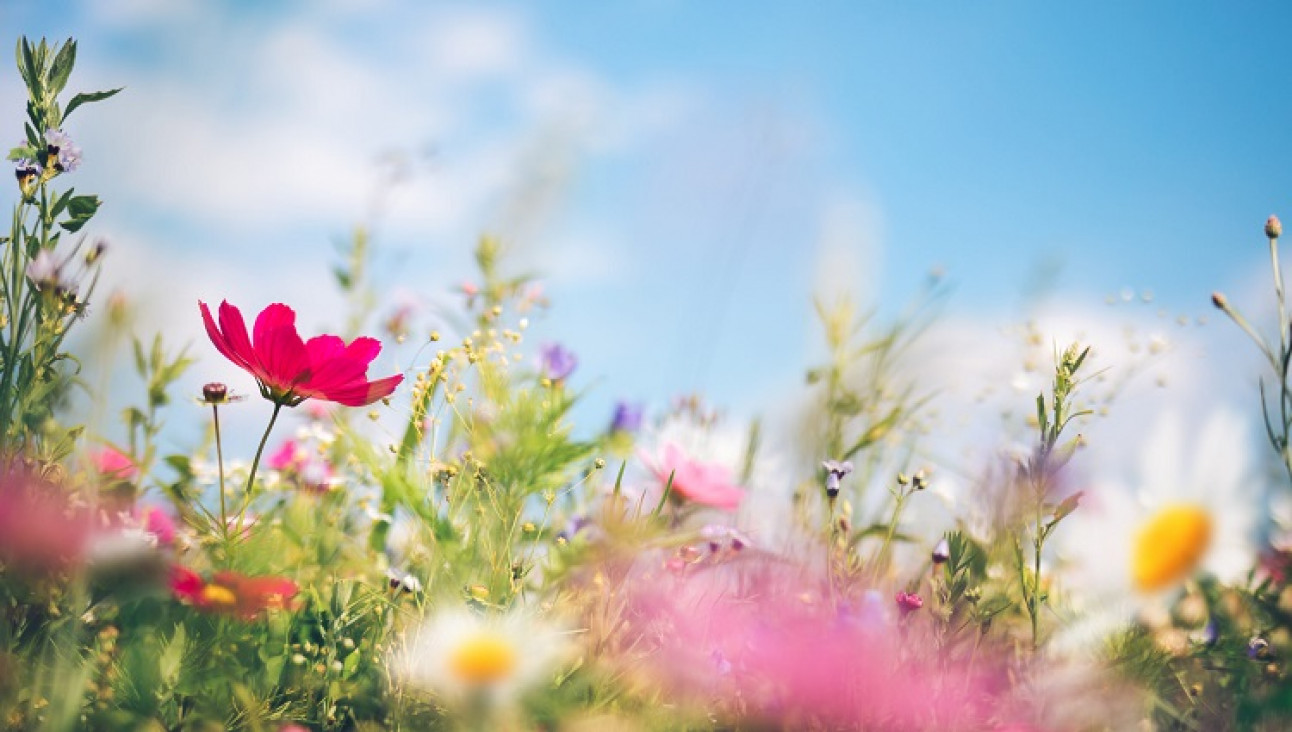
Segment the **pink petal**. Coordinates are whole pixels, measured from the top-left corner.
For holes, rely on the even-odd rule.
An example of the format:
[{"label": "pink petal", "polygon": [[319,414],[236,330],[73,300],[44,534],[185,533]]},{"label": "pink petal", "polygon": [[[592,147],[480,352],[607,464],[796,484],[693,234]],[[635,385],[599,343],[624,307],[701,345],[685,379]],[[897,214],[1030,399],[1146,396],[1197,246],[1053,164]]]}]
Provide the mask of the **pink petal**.
[{"label": "pink petal", "polygon": [[309,370],[309,363],[305,346],[294,327],[279,327],[270,329],[257,329],[257,351],[262,367],[266,371],[265,380],[272,386],[287,390],[303,382],[301,376]]},{"label": "pink petal", "polygon": [[[330,349],[335,345],[329,342],[324,351],[324,343],[317,347],[318,352],[327,357],[320,359],[311,354],[311,377],[308,383],[311,387],[326,392],[344,388],[356,382],[366,381],[366,372],[369,365],[381,350],[381,343],[375,339],[362,337],[356,339],[339,353]],[[330,336],[323,336],[319,338],[334,338]]]},{"label": "pink petal", "polygon": [[397,374],[392,376],[370,382],[364,381],[355,382],[345,386],[334,389],[330,389],[323,394],[326,399],[348,406],[366,406],[383,398],[390,395],[403,380],[403,374]]},{"label": "pink petal", "polygon": [[229,356],[230,359],[259,378],[262,370],[248,334],[245,323],[239,310],[226,301],[222,301],[219,311],[219,317],[220,329],[228,347],[235,356]]},{"label": "pink petal", "polygon": [[199,300],[199,305],[207,334],[219,352],[236,365],[244,369],[250,370],[251,366],[247,359],[232,348],[225,336],[217,327],[206,304]]}]

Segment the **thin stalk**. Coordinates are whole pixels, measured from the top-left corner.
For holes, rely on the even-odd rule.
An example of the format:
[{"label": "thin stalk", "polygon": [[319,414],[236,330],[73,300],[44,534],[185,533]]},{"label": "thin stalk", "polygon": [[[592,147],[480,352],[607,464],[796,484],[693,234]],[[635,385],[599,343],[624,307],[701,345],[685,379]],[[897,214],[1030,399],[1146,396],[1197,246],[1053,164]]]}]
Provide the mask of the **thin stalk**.
[{"label": "thin stalk", "polygon": [[253,461],[244,494],[243,505],[239,517],[237,532],[241,534],[247,509],[249,505],[256,475],[261,458],[269,436],[283,405],[276,402],[268,425],[261,439]]},{"label": "thin stalk", "polygon": [[228,537],[228,527],[225,489],[225,476],[222,455],[222,443],[220,425],[218,415],[218,404],[212,403],[217,460],[219,480],[219,490],[220,512],[221,531],[226,542]]},{"label": "thin stalk", "polygon": [[1281,353],[1287,353],[1288,323],[1288,318],[1285,305],[1285,298],[1277,247],[1277,237],[1270,237],[1269,242],[1273,277],[1278,304],[1278,310]]},{"label": "thin stalk", "polygon": [[1038,491],[1036,506],[1036,525],[1034,539],[1034,571],[1029,606],[1031,624],[1032,646],[1034,651],[1039,648],[1039,625],[1041,578],[1041,560],[1043,545],[1042,522],[1042,502]]}]

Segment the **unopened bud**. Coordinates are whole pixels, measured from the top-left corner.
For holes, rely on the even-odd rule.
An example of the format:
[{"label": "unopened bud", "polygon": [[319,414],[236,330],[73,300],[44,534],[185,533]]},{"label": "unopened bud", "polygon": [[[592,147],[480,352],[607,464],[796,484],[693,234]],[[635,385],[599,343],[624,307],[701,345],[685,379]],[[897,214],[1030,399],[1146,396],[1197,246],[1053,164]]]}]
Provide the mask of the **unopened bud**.
[{"label": "unopened bud", "polygon": [[225,384],[217,382],[213,382],[207,384],[202,387],[203,398],[208,403],[217,404],[226,401],[228,394],[228,388]]},{"label": "unopened bud", "polygon": [[1275,216],[1271,215],[1266,221],[1264,230],[1268,239],[1276,239],[1281,236],[1282,230],[1281,221]]},{"label": "unopened bud", "polygon": [[1225,309],[1227,306],[1227,299],[1224,294],[1217,291],[1212,293],[1211,299],[1214,306],[1219,309]]},{"label": "unopened bud", "polygon": [[931,557],[932,561],[935,565],[939,565],[948,561],[950,557],[949,541],[944,537],[937,544],[932,551]]}]

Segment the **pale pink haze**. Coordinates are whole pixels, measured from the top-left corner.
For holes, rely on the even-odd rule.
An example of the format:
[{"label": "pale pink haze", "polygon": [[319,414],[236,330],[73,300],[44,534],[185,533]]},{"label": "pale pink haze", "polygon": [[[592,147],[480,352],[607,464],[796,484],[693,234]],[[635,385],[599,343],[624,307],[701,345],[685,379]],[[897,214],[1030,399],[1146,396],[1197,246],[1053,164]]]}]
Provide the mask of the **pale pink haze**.
[{"label": "pale pink haze", "polygon": [[297,334],[294,310],[280,303],[271,304],[258,315],[250,338],[240,311],[225,301],[219,306],[219,328],[205,303],[198,302],[206,329],[215,347],[228,359],[254,376],[264,397],[278,404],[294,407],[307,399],[330,401],[349,406],[365,406],[390,395],[401,382],[404,376],[398,374],[373,381],[367,380],[367,368],[382,349],[380,342],[370,337],[358,337],[348,345],[337,335],[320,335],[305,341]]},{"label": "pale pink haze", "polygon": [[688,456],[675,444],[669,443],[664,446],[661,462],[650,467],[663,488],[672,476],[671,494],[688,502],[731,511],[736,510],[747,493],[732,480],[730,470],[721,464],[700,462]]},{"label": "pale pink haze", "polygon": [[999,688],[991,655],[983,651],[975,667],[937,656],[920,636],[906,637],[880,606],[832,609],[827,599],[802,600],[823,582],[801,566],[768,564],[743,575],[718,569],[678,579],[657,576],[640,578],[629,593],[633,629],[660,646],[651,659],[660,680],[675,696],[705,707],[734,708],[757,729],[761,723],[775,729],[982,729],[989,718],[992,698]]}]

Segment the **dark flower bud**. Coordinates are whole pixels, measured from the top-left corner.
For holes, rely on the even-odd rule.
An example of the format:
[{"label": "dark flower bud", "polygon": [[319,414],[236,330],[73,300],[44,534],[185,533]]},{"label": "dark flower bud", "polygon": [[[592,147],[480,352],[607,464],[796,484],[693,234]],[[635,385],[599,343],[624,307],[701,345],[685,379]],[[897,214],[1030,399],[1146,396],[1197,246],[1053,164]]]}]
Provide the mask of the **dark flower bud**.
[{"label": "dark flower bud", "polygon": [[1212,293],[1211,299],[1214,306],[1219,309],[1225,309],[1227,306],[1227,299],[1224,294],[1217,291]]},{"label": "dark flower bud", "polygon": [[204,400],[209,403],[216,404],[226,402],[228,395],[228,388],[225,384],[217,382],[212,382],[203,386],[202,391]]},{"label": "dark flower bud", "polygon": [[1282,232],[1282,228],[1280,220],[1275,216],[1271,215],[1266,221],[1264,230],[1268,239],[1276,239],[1280,237]]}]

